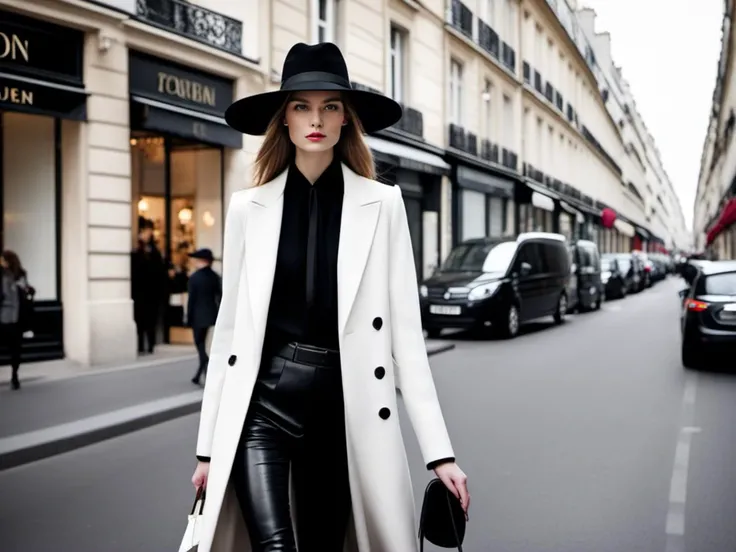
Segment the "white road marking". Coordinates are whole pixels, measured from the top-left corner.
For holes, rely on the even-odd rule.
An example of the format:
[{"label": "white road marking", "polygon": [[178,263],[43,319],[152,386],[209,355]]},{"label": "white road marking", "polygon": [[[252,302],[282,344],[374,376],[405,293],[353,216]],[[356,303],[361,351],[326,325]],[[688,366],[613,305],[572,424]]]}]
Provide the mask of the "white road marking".
[{"label": "white road marking", "polygon": [[665,552],[685,552],[684,536],[685,532],[687,489],[689,463],[693,436],[701,432],[701,428],[693,426],[697,388],[697,374],[688,371],[686,378],[682,402],[680,429],[676,446],[673,469],[669,492],[669,504],[666,522],[666,545]]}]

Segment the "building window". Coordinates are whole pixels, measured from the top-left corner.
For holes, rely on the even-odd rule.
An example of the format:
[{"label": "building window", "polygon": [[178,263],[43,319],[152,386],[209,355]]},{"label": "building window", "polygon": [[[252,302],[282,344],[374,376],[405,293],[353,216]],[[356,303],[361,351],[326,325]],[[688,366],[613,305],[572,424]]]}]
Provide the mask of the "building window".
[{"label": "building window", "polygon": [[488,236],[493,237],[501,237],[504,235],[506,223],[505,218],[505,204],[506,200],[503,198],[491,196],[487,196],[488,208]]},{"label": "building window", "polygon": [[463,77],[463,65],[455,59],[451,60],[450,81],[450,110],[451,122],[462,127],[462,103],[463,85],[462,81]]},{"label": "building window", "polygon": [[316,43],[327,42],[334,42],[335,38],[335,0],[311,0],[312,28],[312,42]]},{"label": "building window", "polygon": [[405,94],[404,89],[404,84],[406,80],[405,62],[406,56],[406,33],[397,27],[392,26],[390,36],[390,88],[391,97],[398,102],[403,102]]},{"label": "building window", "polygon": [[486,226],[486,207],[485,194],[476,191],[464,189],[461,196],[462,200],[462,240],[485,237],[487,229]]},{"label": "building window", "polygon": [[503,121],[504,143],[508,149],[514,149],[515,145],[515,125],[513,109],[513,103],[511,97],[504,94],[503,99]]},{"label": "building window", "polygon": [[482,20],[492,27],[494,26],[494,16],[495,4],[494,0],[480,0],[480,16]]},{"label": "building window", "polygon": [[493,128],[492,108],[493,106],[493,85],[489,79],[485,79],[484,90],[482,97],[483,101],[484,114],[483,119],[485,130],[485,137],[490,140],[494,137]]},{"label": "building window", "polygon": [[513,48],[516,43],[517,15],[516,0],[506,0],[505,4],[506,24],[506,40]]}]

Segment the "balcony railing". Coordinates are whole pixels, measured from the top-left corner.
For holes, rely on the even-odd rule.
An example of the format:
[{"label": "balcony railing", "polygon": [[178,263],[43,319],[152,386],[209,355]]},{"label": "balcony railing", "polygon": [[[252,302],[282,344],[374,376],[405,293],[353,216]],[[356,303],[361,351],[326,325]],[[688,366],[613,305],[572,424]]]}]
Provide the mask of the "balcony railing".
[{"label": "balcony railing", "polygon": [[542,79],[541,74],[536,69],[534,72],[534,88],[541,94],[543,93],[542,84]]},{"label": "balcony railing", "polygon": [[622,170],[612,157],[608,153],[589,130],[588,128],[583,125],[582,129],[582,133],[584,137],[608,162],[612,165],[619,176],[622,174]]},{"label": "balcony railing", "polygon": [[484,139],[481,146],[481,158],[487,161],[495,163],[499,163],[499,147],[497,144],[493,144],[490,140]]},{"label": "balcony railing", "polygon": [[498,59],[500,50],[500,40],[498,35],[495,30],[480,19],[478,21],[478,41],[480,46],[486,51]]},{"label": "balcony railing", "polygon": [[242,55],[242,22],[205,8],[191,4],[183,0],[136,0],[136,15],[142,20],[231,53]]},{"label": "balcony railing", "polygon": [[544,93],[545,98],[551,103],[555,102],[554,101],[554,89],[551,83],[548,81],[545,86]]},{"label": "balcony railing", "polygon": [[449,124],[449,146],[457,149],[462,151],[466,151],[467,147],[466,134],[464,128],[458,125],[454,124]]},{"label": "balcony railing", "polygon": [[515,73],[516,69],[516,57],[514,49],[507,43],[503,42],[502,45],[502,62],[510,71]]},{"label": "balcony railing", "polygon": [[451,7],[451,14],[450,23],[454,27],[467,36],[472,39],[473,37],[473,15],[470,9],[459,0],[452,0]]},{"label": "balcony railing", "polygon": [[403,115],[399,122],[392,127],[422,139],[423,137],[423,113],[417,110],[409,107],[403,106]]},{"label": "balcony railing", "polygon": [[561,94],[558,89],[555,93],[555,104],[557,108],[560,112],[564,112],[564,100],[562,94]]},{"label": "balcony railing", "polygon": [[467,131],[466,138],[466,151],[474,156],[478,156],[478,145],[477,136],[473,133]]},{"label": "balcony railing", "polygon": [[501,164],[505,167],[516,171],[518,166],[518,158],[517,154],[510,150],[503,147],[502,151],[502,155]]},{"label": "balcony railing", "polygon": [[526,61],[524,61],[523,64],[523,78],[525,83],[527,84],[531,84],[531,68],[530,64]]}]

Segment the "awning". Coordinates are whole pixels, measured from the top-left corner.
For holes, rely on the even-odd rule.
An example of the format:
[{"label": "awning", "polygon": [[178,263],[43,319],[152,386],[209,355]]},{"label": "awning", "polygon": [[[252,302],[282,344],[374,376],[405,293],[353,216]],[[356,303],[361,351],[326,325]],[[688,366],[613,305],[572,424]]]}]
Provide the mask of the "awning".
[{"label": "awning", "polygon": [[585,223],[585,216],[578,210],[566,202],[564,201],[560,201],[560,207],[565,211],[570,214],[574,215],[577,222],[580,223]]},{"label": "awning", "polygon": [[82,121],[86,119],[86,100],[88,95],[83,88],[55,83],[37,79],[4,73],[0,73],[0,110],[16,111]]},{"label": "awning", "polygon": [[465,188],[499,197],[512,198],[514,193],[514,181],[462,165],[457,166],[457,177],[458,185]]},{"label": "awning", "polygon": [[634,226],[620,219],[616,219],[614,222],[614,227],[622,234],[628,237],[633,237],[636,233]]},{"label": "awning", "polygon": [[193,141],[240,149],[243,143],[243,134],[229,127],[223,118],[146,98],[138,96],[131,96],[133,111],[131,118],[131,128],[167,133]]},{"label": "awning", "polygon": [[643,239],[649,241],[651,238],[650,233],[645,229],[639,226],[636,226],[635,229],[637,234]]},{"label": "awning", "polygon": [[549,197],[538,192],[533,192],[531,197],[532,201],[532,205],[547,211],[554,211],[554,201]]},{"label": "awning", "polygon": [[373,136],[364,136],[365,140],[376,156],[378,160],[410,170],[432,174],[448,174],[450,171],[450,165],[443,160],[440,156],[426,151],[403,144],[386,140]]}]

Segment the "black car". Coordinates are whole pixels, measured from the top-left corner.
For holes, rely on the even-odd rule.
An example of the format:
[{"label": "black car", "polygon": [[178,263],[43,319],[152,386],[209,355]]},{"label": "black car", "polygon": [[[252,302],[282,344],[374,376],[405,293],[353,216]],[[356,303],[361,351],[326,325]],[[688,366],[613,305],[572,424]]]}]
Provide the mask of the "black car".
[{"label": "black car", "polygon": [[601,259],[601,281],[604,286],[606,299],[624,298],[632,285],[630,276],[628,275],[629,271],[625,270],[625,263],[620,263],[615,255],[604,255]]},{"label": "black car", "polygon": [[598,248],[594,242],[586,240],[578,240],[569,246],[569,251],[572,264],[570,284],[570,307],[582,311],[599,309],[604,295],[604,287],[602,280],[601,260]]},{"label": "black car", "polygon": [[682,339],[682,363],[687,368],[700,368],[707,354],[722,349],[728,350],[729,365],[734,365],[733,358],[736,351],[736,261],[715,261],[701,265],[692,279],[690,287],[679,292],[683,300],[681,321]]},{"label": "black car", "polygon": [[563,323],[567,310],[568,301],[567,288],[570,276],[570,261],[564,235],[540,232],[521,234],[516,240],[484,238],[465,241],[454,248],[442,266],[420,286],[420,294],[423,325],[430,337],[436,337],[444,328],[476,329],[493,328],[507,337],[516,337],[521,323],[553,314],[556,323]]}]

